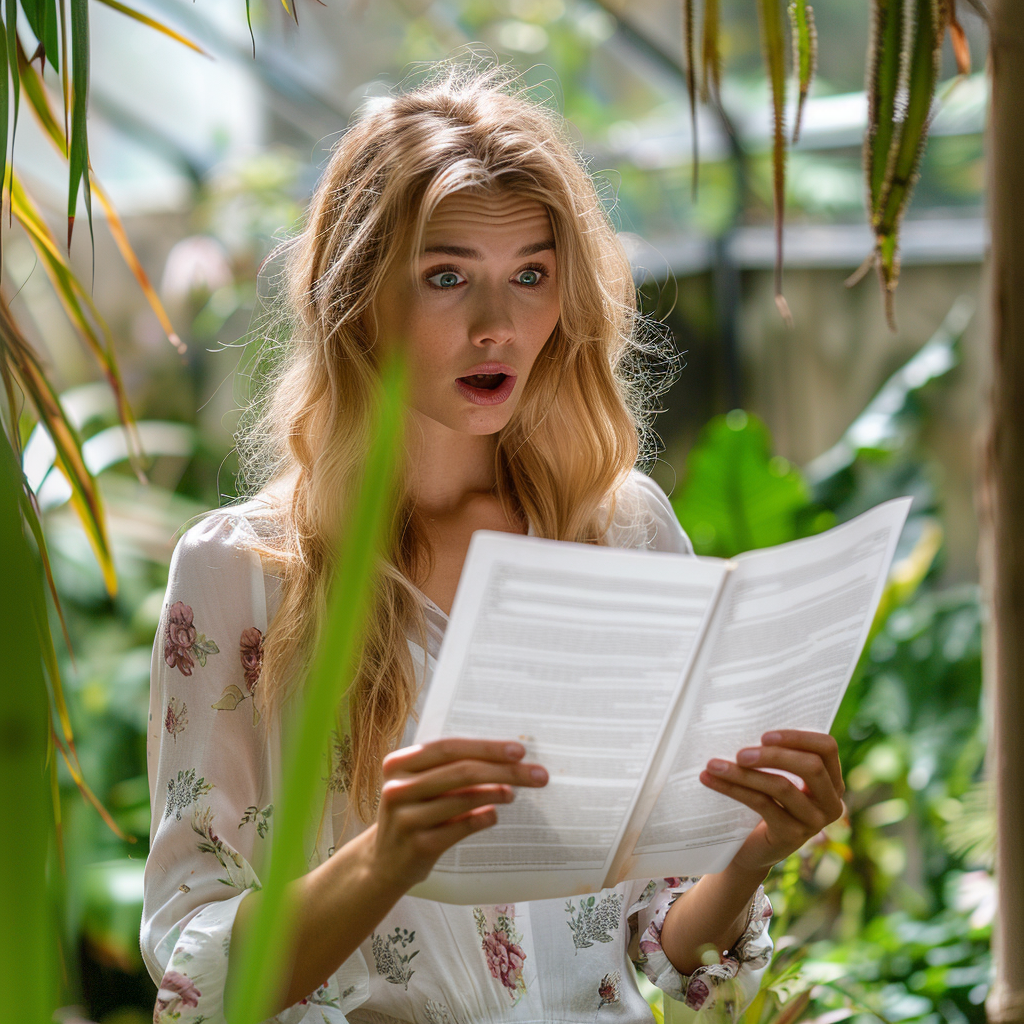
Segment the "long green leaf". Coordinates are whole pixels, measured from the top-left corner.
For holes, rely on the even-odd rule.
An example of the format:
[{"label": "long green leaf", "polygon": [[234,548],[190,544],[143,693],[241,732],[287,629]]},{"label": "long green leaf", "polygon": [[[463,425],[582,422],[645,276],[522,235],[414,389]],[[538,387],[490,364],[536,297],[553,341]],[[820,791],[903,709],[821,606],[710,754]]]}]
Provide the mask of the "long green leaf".
[{"label": "long green leaf", "polygon": [[[175,331],[163,306],[129,241],[122,221],[106,193],[90,169],[93,187],[107,215],[107,225],[126,263],[138,282],[145,296],[171,343],[181,355],[188,349]],[[19,68],[26,96],[37,119],[44,132],[51,140],[63,158],[67,159],[67,143],[61,127],[53,112],[41,77],[36,69],[29,63],[19,42],[18,49]]]},{"label": "long green leaf", "polygon": [[[13,120],[11,128],[11,157],[12,161],[19,107],[20,87],[19,77],[16,71],[18,66],[16,46],[17,40],[17,22],[18,0],[5,0],[5,18],[7,61],[11,74],[11,84],[13,96]],[[6,152],[7,139],[5,134],[4,143]],[[13,213],[9,211],[9,224]]]},{"label": "long green leaf", "polygon": [[705,0],[703,13],[701,51],[702,76],[701,85],[701,101],[706,103],[713,99],[717,104],[720,100],[721,62],[719,34],[720,17],[719,0]]},{"label": "long green leaf", "polygon": [[903,52],[904,0],[873,0],[871,39],[869,46],[869,64],[867,80],[868,122],[865,138],[864,161],[868,183],[869,215],[873,225],[880,214],[882,192],[894,136],[898,131],[895,117],[897,93],[901,75],[901,60]]},{"label": "long green leaf", "polygon": [[786,324],[792,326],[792,317],[782,291],[783,241],[783,230],[785,210],[785,178],[786,138],[784,121],[786,76],[783,18],[780,0],[756,0],[761,32],[761,41],[771,89],[773,112],[773,185],[776,247],[775,272],[775,303]]},{"label": "long green leaf", "polygon": [[[112,333],[96,307],[92,298],[75,276],[46,223],[16,176],[11,175],[11,205],[37,253],[69,318],[100,365],[116,399],[119,417],[125,426],[132,444],[132,463],[138,477],[145,483],[145,477],[139,461],[142,453],[133,415],[124,390],[114,350]],[[102,340],[83,308],[83,303],[104,334]]]},{"label": "long green leaf", "polygon": [[898,246],[898,233],[901,220],[912,193],[925,143],[939,70],[943,38],[937,0],[913,0],[915,15],[907,81],[908,96],[898,141],[894,145],[882,187],[878,217],[875,225],[878,256],[878,267],[884,293],[887,320],[891,330],[896,331],[893,303],[893,294],[899,275]]},{"label": "long green leaf", "polygon": [[211,55],[194,42],[163,23],[116,0],[99,0],[104,4],[121,13],[166,35],[199,53],[212,59]]},{"label": "long green leaf", "polygon": [[684,65],[689,104],[691,124],[692,170],[691,189],[694,202],[697,196],[699,172],[699,149],[696,107],[696,66],[694,48],[695,41],[693,0],[683,0],[683,41]]},{"label": "long green leaf", "polygon": [[73,98],[69,166],[70,172],[68,202],[68,235],[67,248],[70,253],[72,233],[75,218],[79,185],[81,183],[87,212],[92,246],[92,265],[93,287],[95,279],[95,249],[92,219],[91,193],[88,169],[89,165],[87,134],[87,111],[90,59],[88,0],[70,0],[72,31],[72,94]]},{"label": "long green leaf", "polygon": [[77,431],[66,415],[55,391],[33,351],[21,334],[5,302],[0,302],[0,343],[3,347],[3,357],[12,367],[24,391],[32,402],[56,449],[56,462],[72,489],[72,504],[79,516],[101,569],[108,592],[113,596],[117,590],[117,580],[108,538],[102,500],[94,479],[82,456],[82,443]]},{"label": "long green leaf", "polygon": [[790,0],[789,7],[793,45],[793,62],[797,77],[798,99],[792,140],[794,144],[798,141],[802,122],[803,111],[816,68],[817,60],[817,36],[812,7],[801,0]]},{"label": "long green leaf", "polygon": [[[2,186],[6,184],[7,170],[7,151],[9,92],[9,73],[7,37],[4,25],[0,22],[0,50],[3,66],[0,72],[0,138],[3,144],[3,149],[0,153],[0,192],[5,191]],[[3,261],[2,244],[0,244],[0,271],[2,271]],[[17,78],[17,63],[14,67],[14,77]]]},{"label": "long green leaf", "polygon": [[37,1022],[50,1021],[56,1002],[55,937],[46,877],[53,825],[48,780],[43,770],[47,749],[48,707],[33,612],[33,596],[42,597],[41,575],[24,533],[19,507],[21,472],[5,433],[0,439],[0,562],[4,575],[4,586],[0,588],[0,618],[5,654],[5,678],[9,680],[0,709],[0,791],[10,795],[10,812],[0,833],[0,896],[6,920],[19,925],[0,928],[0,984],[4,993],[5,1017],[13,1021]]},{"label": "long green leaf", "polygon": [[321,760],[328,747],[329,736],[355,668],[375,566],[389,512],[398,463],[405,391],[405,365],[393,358],[382,371],[379,410],[358,494],[347,518],[333,578],[323,638],[304,686],[298,720],[287,745],[281,809],[272,837],[269,875],[250,929],[242,937],[236,995],[227,1018],[234,1024],[256,1024],[267,1017],[289,956],[295,921],[286,886],[305,870],[302,843],[306,823],[312,813]]}]

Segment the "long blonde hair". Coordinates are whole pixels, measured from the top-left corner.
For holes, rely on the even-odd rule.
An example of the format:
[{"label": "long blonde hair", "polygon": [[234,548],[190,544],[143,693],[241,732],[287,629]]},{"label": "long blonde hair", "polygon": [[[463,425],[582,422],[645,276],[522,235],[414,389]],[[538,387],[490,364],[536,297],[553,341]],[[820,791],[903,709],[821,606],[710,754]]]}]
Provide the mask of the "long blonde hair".
[{"label": "long blonde hair", "polygon": [[[322,626],[338,529],[367,447],[367,428],[381,356],[376,330],[375,301],[388,272],[418,253],[426,221],[442,198],[462,188],[510,190],[545,204],[551,220],[558,259],[559,321],[533,366],[510,422],[498,434],[495,458],[496,494],[510,521],[530,520],[541,537],[600,544],[615,511],[615,493],[637,461],[653,454],[650,401],[671,382],[663,372],[660,384],[640,362],[651,356],[672,362],[672,347],[662,327],[639,314],[630,264],[561,116],[526,93],[509,68],[448,60],[423,85],[369,103],[337,142],[310,202],[304,228],[276,248],[270,258],[283,254],[283,297],[289,318],[285,342],[271,342],[271,368],[238,440],[242,483],[262,500],[263,510],[248,514],[260,538],[260,555],[275,565],[282,581],[279,606],[264,638],[258,695],[264,713],[273,714],[300,689]],[[349,698],[351,741],[345,757],[349,804],[365,822],[375,814],[382,758],[399,741],[416,700],[416,675],[406,636],[427,647],[422,599],[412,585],[426,580],[432,557],[425,527],[403,480],[391,517],[360,660]]]}]

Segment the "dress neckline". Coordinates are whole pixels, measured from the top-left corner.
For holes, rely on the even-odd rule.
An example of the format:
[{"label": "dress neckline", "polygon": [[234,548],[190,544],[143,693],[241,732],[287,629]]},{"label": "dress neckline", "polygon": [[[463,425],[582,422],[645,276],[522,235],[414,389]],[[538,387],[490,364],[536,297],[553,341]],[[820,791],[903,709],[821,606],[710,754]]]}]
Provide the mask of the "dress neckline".
[{"label": "dress neckline", "polygon": [[[411,583],[412,588],[421,598],[428,608],[436,612],[446,624],[449,620],[450,616],[428,596],[419,588]],[[526,534],[512,534],[519,536],[536,536],[532,521],[528,521],[528,530]],[[506,533],[512,531],[502,531]]]}]

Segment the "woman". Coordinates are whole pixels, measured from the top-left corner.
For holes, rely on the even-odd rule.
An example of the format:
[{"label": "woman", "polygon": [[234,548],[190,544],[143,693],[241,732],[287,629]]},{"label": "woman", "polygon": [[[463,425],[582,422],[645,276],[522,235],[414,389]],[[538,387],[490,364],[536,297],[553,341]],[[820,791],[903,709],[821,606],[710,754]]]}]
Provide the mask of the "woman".
[{"label": "woman", "polygon": [[[401,344],[411,377],[404,470],[352,699],[350,736],[337,743],[324,773],[324,814],[305,837],[309,872],[292,885],[299,906],[296,953],[275,1009],[283,1022],[652,1020],[633,976],[631,957],[664,992],[694,1009],[734,1017],[753,996],[773,948],[766,930],[771,911],[760,884],[768,870],[841,813],[842,782],[833,741],[820,734],[784,732],[730,762],[711,762],[701,781],[759,811],[764,819],[727,868],[716,876],[632,881],[588,898],[478,907],[449,906],[405,895],[443,851],[474,831],[492,826],[517,787],[545,785],[544,766],[526,763],[519,743],[458,739],[409,746],[473,530],[492,529],[581,542],[691,552],[664,493],[635,467],[646,437],[648,381],[631,369],[636,351],[658,351],[658,330],[638,316],[630,267],[559,117],[515,92],[506,72],[450,65],[425,86],[370,106],[336,145],[300,234],[285,244],[287,293],[294,316],[291,343],[272,380],[261,415],[240,442],[257,497],[210,516],[186,532],[176,548],[153,659],[149,769],[154,811],[142,930],[142,952],[159,990],[154,1021],[220,1021],[238,937],[252,924],[280,779],[281,736],[322,621],[334,536],[366,447],[365,426],[382,353]],[[780,768],[804,779],[803,787],[745,765]]]}]

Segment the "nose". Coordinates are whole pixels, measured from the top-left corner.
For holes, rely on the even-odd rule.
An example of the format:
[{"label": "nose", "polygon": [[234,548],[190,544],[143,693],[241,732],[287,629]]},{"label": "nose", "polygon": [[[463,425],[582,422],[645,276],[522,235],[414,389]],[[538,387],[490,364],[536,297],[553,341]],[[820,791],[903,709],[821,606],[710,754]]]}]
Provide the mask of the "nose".
[{"label": "nose", "polygon": [[468,327],[469,339],[473,345],[484,346],[489,343],[496,344],[507,344],[515,339],[515,326],[508,298],[503,289],[499,288],[479,288],[476,292],[470,312]]}]

